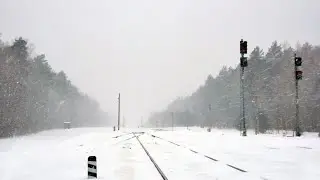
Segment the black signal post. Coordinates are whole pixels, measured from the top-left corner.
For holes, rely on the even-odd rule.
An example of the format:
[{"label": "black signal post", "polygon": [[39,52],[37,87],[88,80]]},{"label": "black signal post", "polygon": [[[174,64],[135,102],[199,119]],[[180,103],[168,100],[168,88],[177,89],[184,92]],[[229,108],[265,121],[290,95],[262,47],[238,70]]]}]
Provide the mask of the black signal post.
[{"label": "black signal post", "polygon": [[244,68],[248,66],[248,64],[247,57],[244,57],[245,54],[247,54],[247,41],[243,41],[243,39],[241,39],[240,44],[240,55],[241,53],[240,62],[241,71],[240,74],[240,94],[240,101],[242,101],[242,104],[240,112],[241,114],[240,127],[241,135],[243,136],[247,136],[246,124],[245,117],[245,109],[244,92]]},{"label": "black signal post", "polygon": [[295,53],[294,56],[294,65],[295,63],[294,70],[295,82],[296,94],[295,98],[296,112],[296,120],[294,129],[296,137],[297,136],[301,136],[301,132],[299,116],[299,90],[298,81],[301,80],[302,80],[302,73],[303,73],[301,69],[302,63],[302,59],[301,57],[297,57]]}]

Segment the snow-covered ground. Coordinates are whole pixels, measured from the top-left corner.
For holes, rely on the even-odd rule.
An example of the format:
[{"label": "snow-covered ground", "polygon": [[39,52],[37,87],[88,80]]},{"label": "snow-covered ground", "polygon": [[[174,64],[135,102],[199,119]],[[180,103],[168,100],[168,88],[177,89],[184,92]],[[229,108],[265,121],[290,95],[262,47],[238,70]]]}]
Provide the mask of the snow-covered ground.
[{"label": "snow-covered ground", "polygon": [[[162,178],[138,142],[129,132],[145,131],[146,133],[138,137],[142,143],[169,180],[178,179],[195,179],[199,180],[220,179],[270,179],[278,180],[319,179],[320,175],[318,168],[320,164],[320,138],[315,134],[307,133],[302,137],[284,137],[280,135],[255,135],[251,132],[245,137],[241,137],[238,131],[232,130],[213,130],[209,132],[200,128],[192,128],[188,130],[184,128],[166,129],[162,131],[157,131],[153,129],[125,129],[119,132],[113,132],[111,128],[81,128],[77,129],[45,131],[37,134],[26,136],[0,140],[0,180],[78,180],[87,179],[87,158],[91,155],[97,155],[98,179],[127,180],[158,180]],[[227,165],[229,165],[248,172],[242,172]],[[213,161],[203,155],[219,160]],[[173,144],[168,141],[178,144],[179,146]],[[191,149],[199,153],[194,153]]]}]

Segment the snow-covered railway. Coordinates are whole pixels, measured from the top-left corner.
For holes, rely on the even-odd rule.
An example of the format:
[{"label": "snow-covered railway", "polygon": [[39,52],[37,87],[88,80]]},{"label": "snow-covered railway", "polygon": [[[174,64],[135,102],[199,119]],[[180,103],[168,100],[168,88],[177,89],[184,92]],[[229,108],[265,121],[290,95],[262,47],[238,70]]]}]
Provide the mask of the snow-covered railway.
[{"label": "snow-covered railway", "polygon": [[143,133],[145,134],[136,138],[146,152],[152,162],[153,162],[159,173],[164,180],[169,179],[202,179],[200,180],[219,179],[262,179],[261,177],[247,173],[247,171],[235,166],[229,164],[225,164],[207,155],[203,155],[196,151],[187,147],[148,133]]},{"label": "snow-covered railway", "polygon": [[26,136],[4,139],[0,139],[0,158],[2,162],[0,166],[1,180],[15,180],[26,179],[41,180],[45,179],[52,180],[58,179],[72,180],[87,179],[87,160],[89,156],[97,156],[98,180],[138,180],[145,179],[160,180],[164,179],[159,172],[143,148],[147,151],[167,179],[171,180],[180,179],[189,180],[197,179],[201,180],[214,179],[244,179],[248,180],[261,179],[277,180],[288,179],[317,179],[320,175],[318,170],[320,146],[317,134],[307,133],[298,138],[286,137],[276,134],[255,135],[250,131],[247,137],[240,137],[238,131],[232,130],[224,130],[214,129],[211,133],[199,128],[177,128],[157,131],[148,128],[130,129],[124,129],[115,132],[110,128],[79,128],[64,130],[52,130]]}]

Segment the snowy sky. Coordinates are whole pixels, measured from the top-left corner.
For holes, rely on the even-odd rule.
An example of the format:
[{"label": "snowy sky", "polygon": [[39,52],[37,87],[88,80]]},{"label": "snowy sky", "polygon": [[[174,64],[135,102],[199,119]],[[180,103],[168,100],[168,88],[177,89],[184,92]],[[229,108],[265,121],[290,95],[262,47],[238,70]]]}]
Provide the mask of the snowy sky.
[{"label": "snowy sky", "polygon": [[196,90],[199,85],[203,83],[209,73],[215,75],[223,65],[234,66],[239,62],[239,40],[243,38],[248,41],[248,48],[252,49],[256,44],[266,49],[273,40],[287,41],[294,45],[298,40],[302,42],[307,41],[314,44],[320,44],[320,0],[197,0],[0,0],[0,31],[4,40],[11,40],[19,35],[28,39],[35,45],[37,53],[45,53],[49,62],[56,71],[64,70],[68,76],[82,91],[87,93],[99,101],[104,110],[116,114],[117,108],[117,94],[121,91],[123,114],[128,122],[139,121],[142,115],[145,120],[150,112],[162,109],[179,95],[187,95]]}]

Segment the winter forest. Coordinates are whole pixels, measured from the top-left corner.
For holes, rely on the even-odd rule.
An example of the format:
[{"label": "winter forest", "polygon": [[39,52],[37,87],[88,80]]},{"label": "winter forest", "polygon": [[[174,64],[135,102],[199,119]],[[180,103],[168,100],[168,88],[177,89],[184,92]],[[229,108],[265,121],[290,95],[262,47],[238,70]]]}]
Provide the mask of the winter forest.
[{"label": "winter forest", "polygon": [[[318,131],[320,120],[320,46],[314,46],[307,42],[303,44],[297,43],[295,48],[291,47],[288,43],[281,44],[275,40],[266,52],[259,47],[255,47],[251,53],[248,52],[248,67],[245,68],[244,77],[244,84],[246,116],[246,124],[248,128],[256,128],[263,133],[268,130],[278,132],[281,130],[292,130],[295,122],[295,96],[294,53],[302,57],[302,64],[303,78],[299,82],[300,125],[303,131]],[[175,126],[205,126],[221,128],[238,128],[240,123],[240,70],[239,65],[235,68],[227,67],[223,67],[216,77],[208,76],[204,84],[188,97],[180,97],[167,106],[165,110],[161,112],[154,112],[148,122],[154,126],[171,126],[173,122]]]},{"label": "winter forest", "polygon": [[74,86],[63,71],[55,72],[50,66],[44,54],[32,56],[33,50],[28,43],[28,41],[20,37],[16,39],[11,43],[5,42],[0,39],[0,137],[6,137],[36,132],[47,129],[59,128],[63,128],[65,121],[71,122],[72,127],[91,126],[97,126],[107,124],[107,113],[101,110],[98,103],[87,95],[80,92],[78,88]]}]

